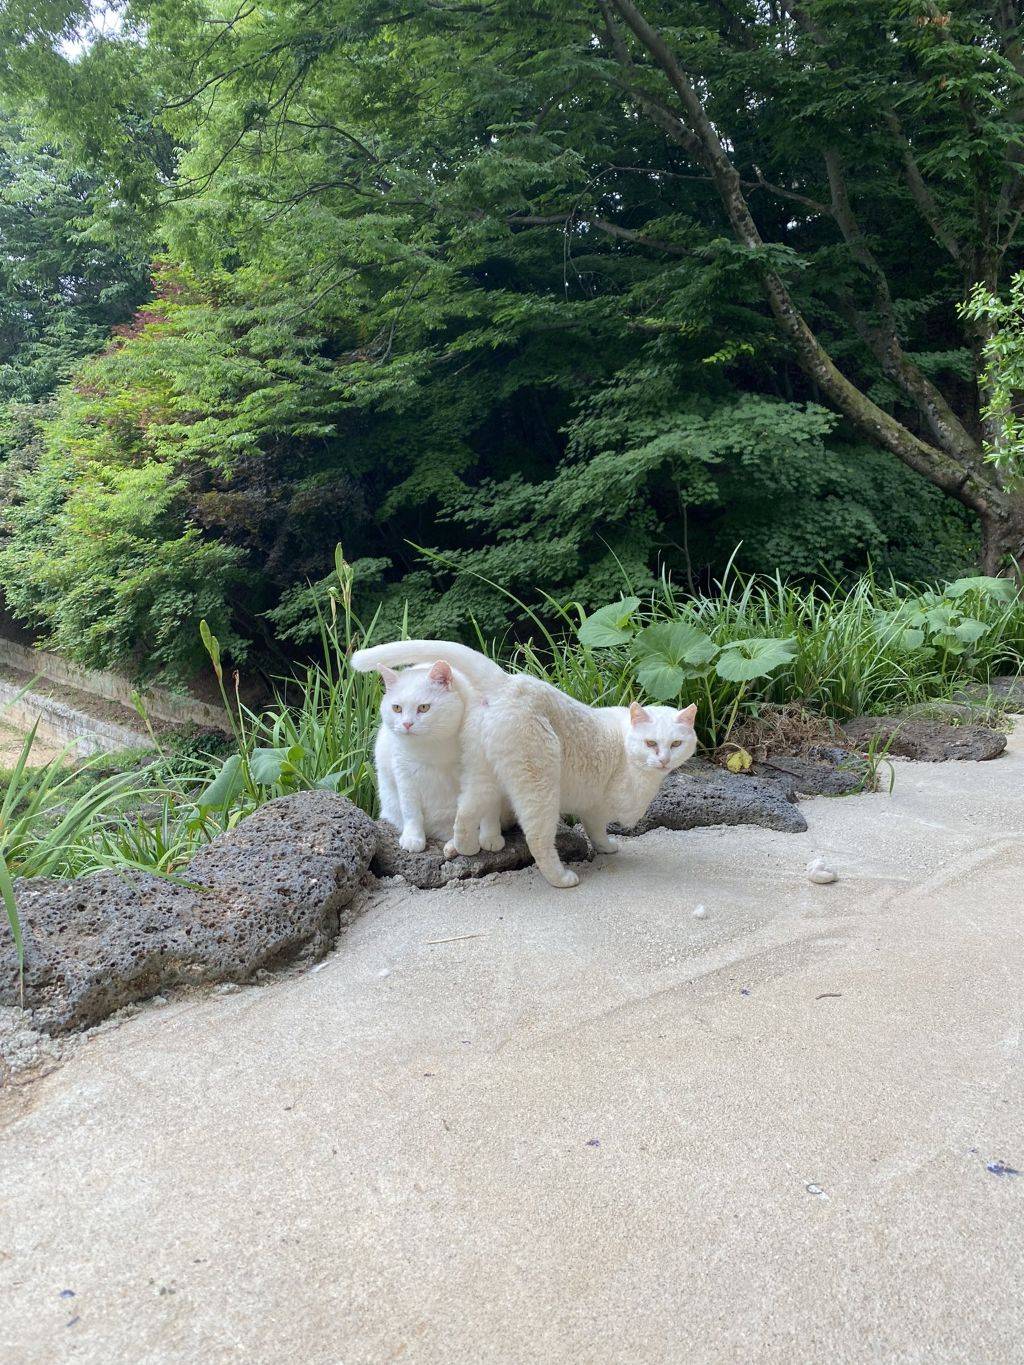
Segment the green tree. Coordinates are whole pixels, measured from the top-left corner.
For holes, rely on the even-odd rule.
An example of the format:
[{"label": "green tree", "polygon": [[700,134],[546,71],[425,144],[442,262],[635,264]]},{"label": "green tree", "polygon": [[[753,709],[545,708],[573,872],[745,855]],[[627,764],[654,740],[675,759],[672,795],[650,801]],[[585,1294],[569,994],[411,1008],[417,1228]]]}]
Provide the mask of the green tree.
[{"label": "green tree", "polygon": [[97,238],[90,230],[101,190],[99,182],[64,157],[31,126],[0,111],[0,404],[33,402],[48,395],[71,374],[80,359],[104,346],[113,327],[128,320],[148,292],[148,262],[142,253],[128,253]]},{"label": "green tree", "polygon": [[[260,203],[283,171],[277,202],[312,198],[354,217],[405,207],[410,228],[439,213],[446,227],[420,246],[432,264],[470,234],[545,225],[564,233],[568,255],[601,237],[658,261],[657,319],[678,325],[680,260],[706,276],[728,227],[736,270],[757,283],[778,333],[810,386],[864,435],[981,518],[987,569],[1019,551],[1024,534],[1024,509],[995,466],[984,462],[976,388],[986,329],[958,323],[955,306],[977,283],[997,292],[1018,257],[1024,186],[1019,155],[1024,69],[1018,8],[1011,0],[935,4],[928,0],[810,0],[804,4],[602,0],[553,8],[528,0],[419,6],[337,0],[312,12],[300,5],[240,10],[231,24],[212,14],[184,29],[176,6],[147,5],[151,37],[174,76],[193,75],[174,102],[176,116],[197,114],[200,95],[214,89],[213,113],[202,112],[189,183],[197,183],[230,156],[245,164],[245,188]],[[569,296],[586,297],[587,276],[576,266]]]},{"label": "green tree", "polygon": [[[150,449],[175,481],[174,536],[194,529],[245,554],[250,603],[290,631],[301,628],[303,578],[326,571],[334,538],[365,565],[365,591],[393,583],[391,611],[411,593],[427,627],[478,615],[498,624],[496,597],[474,574],[601,599],[623,564],[637,582],[665,567],[697,576],[742,537],[756,566],[845,568],[867,556],[924,574],[965,553],[969,531],[960,507],[981,520],[988,569],[1019,550],[1024,523],[1008,470],[985,459],[985,401],[977,396],[990,324],[957,313],[976,281],[996,294],[1020,262],[1019,27],[1015,5],[812,0],[805,4],[487,0],[479,4],[353,0],[226,7],[138,0],[118,33],[67,54],[68,35],[86,6],[10,0],[2,80],[24,100],[48,91],[48,115],[122,202],[158,219],[173,267],[192,283],[179,311],[124,342],[104,377],[132,408],[156,362],[170,388],[143,441],[114,448],[96,425],[79,424],[82,457],[95,476]],[[419,567],[406,541],[443,550],[448,569]],[[48,438],[56,462],[69,429],[60,414]],[[166,145],[182,149],[171,177]]]}]

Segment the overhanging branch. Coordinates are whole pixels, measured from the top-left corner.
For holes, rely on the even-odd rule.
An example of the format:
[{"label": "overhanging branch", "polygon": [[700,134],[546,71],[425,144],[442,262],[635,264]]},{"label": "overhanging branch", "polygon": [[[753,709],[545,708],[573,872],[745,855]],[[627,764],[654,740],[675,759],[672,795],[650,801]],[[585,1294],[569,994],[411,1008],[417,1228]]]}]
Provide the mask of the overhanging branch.
[{"label": "overhanging branch", "polygon": [[[835,406],[898,458],[937,486],[988,517],[1006,507],[1006,497],[995,478],[972,460],[966,467],[962,456],[924,441],[871,400],[839,370],[800,312],[780,274],[762,265],[761,279],[779,329],[791,344],[802,367]],[[631,0],[598,0],[617,56],[632,84],[634,67],[615,23],[616,17],[626,26],[662,73],[681,104],[683,123],[700,148],[698,160],[709,170],[737,240],[754,251],[765,247],[745,198],[741,180],[690,79],[661,34],[656,31]],[[641,103],[639,90],[633,96]]]}]

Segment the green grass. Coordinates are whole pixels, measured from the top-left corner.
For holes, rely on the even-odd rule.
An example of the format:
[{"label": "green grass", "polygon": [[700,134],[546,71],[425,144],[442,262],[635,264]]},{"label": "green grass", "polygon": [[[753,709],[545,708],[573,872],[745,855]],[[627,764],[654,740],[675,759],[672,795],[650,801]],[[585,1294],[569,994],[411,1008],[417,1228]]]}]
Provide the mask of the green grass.
[{"label": "green grass", "polygon": [[[962,588],[954,599],[865,575],[852,583],[796,587],[777,579],[732,575],[710,596],[682,597],[668,581],[631,611],[622,642],[599,647],[584,643],[587,617],[575,606],[548,601],[546,611],[557,619],[560,629],[549,628],[534,614],[535,640],[513,651],[512,665],[542,676],[570,694],[590,703],[617,704],[644,698],[639,643],[647,629],[670,622],[692,627],[723,652],[748,639],[786,642],[791,657],[762,676],[743,681],[722,676],[707,663],[681,664],[677,687],[653,700],[698,704],[698,728],[703,742],[711,748],[725,741],[737,718],[766,704],[797,703],[838,722],[859,714],[882,714],[931,700],[946,700],[965,684],[1024,668],[1024,595],[1011,586]],[[976,637],[967,646],[943,626],[951,610],[954,629],[964,620],[977,623],[964,631]],[[930,611],[936,619],[908,642],[909,622]]]},{"label": "green grass", "polygon": [[[648,697],[641,680],[657,683],[662,701],[697,702],[699,735],[706,746],[723,744],[737,723],[767,706],[794,702],[837,722],[859,713],[883,713],[953,696],[961,685],[1024,669],[1024,593],[979,580],[928,591],[864,576],[851,583],[806,587],[731,573],[712,596],[684,597],[667,581],[644,601],[632,598],[603,614],[613,625],[601,632],[577,605],[545,598],[539,611],[516,601],[520,638],[513,642],[476,642],[511,668],[540,676],[588,704],[611,705]],[[133,755],[125,770],[107,754],[73,766],[58,760],[38,769],[29,764],[34,734],[28,736],[17,766],[7,775],[0,806],[0,894],[20,953],[20,932],[11,884],[15,876],[73,876],[101,868],[141,868],[173,878],[201,846],[274,797],[317,788],[339,793],[375,815],[372,746],[379,714],[378,678],[353,672],[346,662],[353,646],[373,637],[375,621],[364,629],[351,613],[349,570],[339,556],[329,614],[320,618],[321,657],[296,677],[282,681],[272,705],[256,713],[228,691],[218,643],[207,629],[203,636],[235,729],[227,757],[158,746],[150,756]],[[664,639],[694,642],[699,637],[696,662],[674,659]],[[743,652],[739,645],[752,640],[763,645]]]}]

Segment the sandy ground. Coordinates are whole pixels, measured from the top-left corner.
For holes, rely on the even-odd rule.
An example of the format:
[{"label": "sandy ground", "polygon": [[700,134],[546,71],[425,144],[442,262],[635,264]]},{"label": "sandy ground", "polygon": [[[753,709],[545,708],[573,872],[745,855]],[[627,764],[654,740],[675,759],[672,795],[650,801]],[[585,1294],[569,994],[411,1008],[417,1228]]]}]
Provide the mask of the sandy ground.
[{"label": "sandy ground", "polygon": [[[22,753],[28,730],[0,724],[0,770],[12,770],[18,762]],[[61,755],[62,747],[37,737],[33,743],[27,764],[28,767],[41,767]]]},{"label": "sandy ground", "polygon": [[[1019,1362],[1024,1360],[1024,1174],[1021,1032],[1024,1007],[1024,724],[993,764],[899,765],[896,793],[807,803],[811,832],[799,837],[748,829],[655,832],[585,871],[579,891],[550,891],[533,870],[429,894],[388,886],[322,967],[260,987],[155,1007],[68,1050],[63,1066],[0,1102],[0,1359],[13,1365],[133,1362],[581,1362],[824,1361]],[[842,875],[834,886],[810,886],[802,867],[824,853]]]}]

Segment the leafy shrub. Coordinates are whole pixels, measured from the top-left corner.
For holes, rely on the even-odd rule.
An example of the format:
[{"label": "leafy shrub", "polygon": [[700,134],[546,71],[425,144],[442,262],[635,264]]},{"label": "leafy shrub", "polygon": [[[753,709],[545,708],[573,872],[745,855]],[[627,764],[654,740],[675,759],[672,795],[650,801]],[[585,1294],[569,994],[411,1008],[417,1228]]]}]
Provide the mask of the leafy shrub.
[{"label": "leafy shrub", "polygon": [[698,702],[698,727],[707,744],[726,740],[741,709],[753,710],[761,702],[802,704],[840,721],[858,713],[897,710],[928,698],[946,696],[965,680],[988,677],[1003,668],[1018,672],[1024,663],[1024,595],[1006,579],[965,578],[924,594],[865,575],[851,585],[795,587],[777,578],[745,578],[732,573],[715,595],[683,600],[666,580],[643,602],[633,595],[586,615],[577,611],[574,623],[579,646],[605,676],[618,674],[620,681],[609,689],[627,697],[632,690],[665,702]]}]

